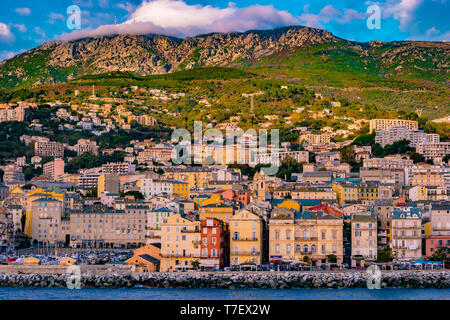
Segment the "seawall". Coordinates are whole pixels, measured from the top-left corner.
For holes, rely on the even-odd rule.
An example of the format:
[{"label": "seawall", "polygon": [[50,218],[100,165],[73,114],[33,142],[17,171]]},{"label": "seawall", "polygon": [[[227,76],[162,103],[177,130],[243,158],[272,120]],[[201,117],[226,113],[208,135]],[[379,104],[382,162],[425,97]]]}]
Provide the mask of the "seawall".
[{"label": "seawall", "polygon": [[[81,287],[92,288],[124,288],[128,287],[169,288],[220,288],[227,289],[250,288],[278,289],[289,288],[367,288],[367,280],[372,276],[364,271],[345,271],[343,272],[239,272],[232,273],[228,272],[206,273],[202,272],[194,273],[136,273],[120,274],[116,273],[100,274],[82,273],[80,280]],[[450,271],[382,271],[380,282],[381,288],[425,288],[450,289]],[[12,273],[0,273],[0,286],[7,287],[67,287],[68,274],[34,274]]]}]

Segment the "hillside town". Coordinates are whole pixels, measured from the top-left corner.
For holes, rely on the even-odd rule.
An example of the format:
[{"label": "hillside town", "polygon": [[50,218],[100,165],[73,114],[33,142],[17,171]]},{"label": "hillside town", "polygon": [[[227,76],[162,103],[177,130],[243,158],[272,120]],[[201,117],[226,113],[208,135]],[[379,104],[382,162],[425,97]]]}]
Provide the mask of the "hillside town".
[{"label": "hillside town", "polygon": [[[419,265],[423,268],[443,268],[450,249],[450,142],[441,142],[439,134],[427,133],[419,129],[417,121],[400,119],[374,119],[355,122],[353,129],[357,130],[366,123],[375,145],[357,143],[358,138],[345,140],[333,138],[350,133],[329,128],[320,132],[307,127],[299,128],[300,134],[297,143],[285,142],[274,152],[258,150],[258,141],[246,133],[242,136],[244,143],[234,142],[215,150],[206,140],[192,148],[191,154],[203,160],[198,164],[175,164],[173,160],[178,140],[134,139],[125,147],[105,148],[83,135],[87,131],[90,136],[101,136],[117,129],[129,130],[133,127],[156,127],[159,121],[151,115],[135,115],[119,106],[113,109],[108,103],[96,108],[73,105],[69,108],[57,106],[52,119],[59,122],[58,130],[76,130],[83,136],[73,143],[58,142],[43,134],[47,130],[38,119],[31,121],[26,133],[20,136],[20,143],[28,148],[28,155],[7,159],[1,167],[3,173],[0,188],[0,239],[2,264],[75,264],[104,263],[127,264],[145,272],[174,272],[200,270],[259,270],[301,268],[309,270],[337,268],[365,268],[373,263],[386,268],[403,268]],[[1,104],[0,121],[23,122],[27,112],[41,108],[35,103]],[[99,166],[87,166],[83,159],[75,167],[73,159],[86,156],[105,157],[120,154],[120,161],[106,161]],[[151,99],[175,99],[179,97],[155,91]],[[263,168],[269,165],[279,166],[277,175],[266,174]],[[398,147],[399,152],[384,155],[375,149],[387,150],[390,146]],[[223,161],[229,150],[233,154],[231,165]],[[90,99],[97,99],[94,92]]]}]

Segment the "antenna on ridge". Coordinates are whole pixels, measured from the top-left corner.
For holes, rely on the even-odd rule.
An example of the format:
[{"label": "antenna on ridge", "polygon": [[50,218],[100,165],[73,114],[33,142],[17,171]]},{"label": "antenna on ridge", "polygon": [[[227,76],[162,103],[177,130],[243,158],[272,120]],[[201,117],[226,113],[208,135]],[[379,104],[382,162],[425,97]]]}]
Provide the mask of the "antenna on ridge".
[{"label": "antenna on ridge", "polygon": [[115,13],[114,22],[115,26],[117,23],[117,17]]}]

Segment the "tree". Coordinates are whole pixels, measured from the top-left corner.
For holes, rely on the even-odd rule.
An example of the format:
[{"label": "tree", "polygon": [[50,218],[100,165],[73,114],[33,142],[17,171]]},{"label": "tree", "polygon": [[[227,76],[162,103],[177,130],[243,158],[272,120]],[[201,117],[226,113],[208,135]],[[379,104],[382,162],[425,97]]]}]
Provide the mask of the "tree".
[{"label": "tree", "polygon": [[371,134],[365,134],[358,137],[352,142],[352,145],[365,146],[371,146],[375,145],[375,136],[376,134],[374,130]]},{"label": "tree", "polygon": [[144,197],[141,192],[137,191],[128,191],[125,193],[121,192],[121,197],[132,196],[134,196],[134,199],[137,200],[143,200],[144,198]]},{"label": "tree", "polygon": [[385,248],[387,249],[378,250],[378,259],[379,261],[388,262],[393,261],[395,257],[393,253],[391,248]]},{"label": "tree", "polygon": [[195,260],[191,262],[191,265],[194,270],[198,270],[200,268],[200,264],[198,260]]},{"label": "tree", "polygon": [[430,258],[430,260],[435,261],[443,261],[448,259],[449,257],[448,253],[446,248],[438,248],[440,249],[436,250]]},{"label": "tree", "polygon": [[303,258],[303,262],[305,262],[309,264],[311,264],[311,260],[308,256],[304,256]]},{"label": "tree", "polygon": [[354,150],[352,146],[350,145],[348,146],[346,146],[340,150],[341,161],[347,163],[351,164],[355,164],[356,162],[356,155]]},{"label": "tree", "polygon": [[333,254],[329,254],[331,255],[327,255],[326,259],[328,263],[337,263],[337,256]]},{"label": "tree", "polygon": [[414,152],[413,151],[410,155],[410,159],[413,160],[413,163],[425,162],[425,157],[422,155],[418,153]]}]

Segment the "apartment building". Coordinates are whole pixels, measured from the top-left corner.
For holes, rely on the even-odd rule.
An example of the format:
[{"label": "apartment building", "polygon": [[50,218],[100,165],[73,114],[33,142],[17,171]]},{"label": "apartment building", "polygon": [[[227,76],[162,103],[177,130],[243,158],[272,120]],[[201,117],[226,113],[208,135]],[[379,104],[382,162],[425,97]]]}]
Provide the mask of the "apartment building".
[{"label": "apartment building", "polygon": [[137,210],[132,208],[124,210],[104,210],[100,211],[92,210],[88,210],[78,211],[74,210],[70,211],[70,219],[69,230],[62,230],[63,233],[67,233],[70,238],[70,246],[74,248],[125,248],[132,247],[136,248],[146,244],[145,230],[146,222],[146,215],[144,210]]},{"label": "apartment building", "polygon": [[422,257],[422,243],[421,234],[422,230],[420,209],[412,207],[399,208],[395,207],[392,214],[392,242],[391,244],[394,255],[400,260],[415,260]]},{"label": "apartment building", "polygon": [[378,158],[364,159],[363,162],[363,168],[377,168],[386,170],[397,169],[404,169],[404,168],[413,166],[413,161],[409,159],[405,159],[400,156],[389,156],[382,158]]},{"label": "apartment building", "polygon": [[446,201],[441,202],[432,204],[431,212],[430,217],[430,222],[431,234],[435,235],[450,236],[450,202]]},{"label": "apartment building", "polygon": [[174,211],[164,206],[162,207],[150,209],[147,212],[146,231],[147,242],[161,241],[161,232],[162,226],[164,219],[169,217],[175,213]]},{"label": "apartment building", "polygon": [[139,124],[143,126],[154,126],[157,124],[157,120],[153,117],[148,115],[137,116],[135,115],[129,115],[127,119],[128,124],[131,124],[132,121],[136,121]]},{"label": "apartment building", "polygon": [[54,245],[65,241],[65,235],[61,229],[61,221],[64,211],[64,202],[55,198],[43,195],[43,197],[36,199],[31,203],[32,219],[31,229],[32,231],[32,239],[41,242]]},{"label": "apartment building", "polygon": [[319,145],[330,144],[331,142],[331,135],[327,134],[317,134],[319,135],[313,134],[305,134],[307,135],[302,135],[300,138],[300,143],[306,143],[312,145]]},{"label": "apartment building", "polygon": [[25,178],[24,176],[22,167],[21,167],[14,165],[7,165],[2,167],[2,169],[4,173],[3,178],[3,182],[7,183],[12,182],[25,182]]},{"label": "apartment building", "polygon": [[114,162],[108,162],[107,164],[103,164],[102,167],[102,173],[118,174],[119,175],[124,174],[135,173],[136,171],[136,166],[137,165],[126,162],[118,162],[112,163]]},{"label": "apartment building", "polygon": [[414,186],[419,185],[424,186],[445,187],[450,190],[450,167],[445,167],[425,164],[423,165],[416,165],[411,167],[405,168],[405,185],[410,186]]},{"label": "apartment building", "polygon": [[59,176],[64,175],[64,170],[65,164],[63,159],[55,159],[55,160],[48,162],[43,165],[43,175],[50,178],[54,180],[56,180]]},{"label": "apartment building", "polygon": [[174,181],[179,181],[188,183],[189,189],[198,188],[202,188],[207,187],[210,180],[212,180],[212,173],[219,170],[214,168],[201,166],[203,167],[170,167],[164,168],[164,175],[167,180]]},{"label": "apartment building", "polygon": [[85,170],[78,178],[78,184],[76,184],[80,187],[87,188],[93,188],[98,186],[98,179],[101,174],[96,170]]},{"label": "apartment building", "polygon": [[12,121],[16,121],[23,122],[24,120],[25,112],[25,108],[21,106],[14,108],[7,107],[9,108],[3,108],[5,107],[0,108],[0,122]]},{"label": "apartment building", "polygon": [[98,177],[97,192],[97,196],[100,197],[102,196],[102,193],[116,194],[120,194],[120,180],[118,175],[114,174],[103,174]]},{"label": "apartment building", "polygon": [[75,153],[76,151],[78,155],[89,152],[95,155],[98,155],[98,147],[96,141],[92,141],[88,139],[79,139],[77,143],[74,147]]},{"label": "apartment building", "polygon": [[162,163],[166,163],[170,161],[172,156],[172,147],[164,144],[160,144],[155,146],[151,148],[148,148],[139,152],[137,158],[138,163],[144,163],[151,164],[154,162]]},{"label": "apartment building", "polygon": [[201,251],[200,268],[208,270],[216,270],[221,269],[228,264],[228,247],[227,243],[229,240],[226,236],[225,225],[222,221],[215,219],[209,218],[201,221]]},{"label": "apartment building", "polygon": [[426,160],[432,160],[438,158],[442,158],[449,154],[450,154],[450,142],[427,142],[425,143],[418,143],[416,146],[416,152],[423,155],[424,156]]},{"label": "apartment building", "polygon": [[33,207],[33,202],[40,199],[44,199],[51,198],[62,203],[63,209],[64,211],[65,201],[65,193],[59,193],[52,191],[47,191],[41,188],[36,189],[32,190],[28,193],[26,200],[26,207],[25,230],[25,234],[31,237],[34,237],[33,230],[33,217],[37,211],[33,210],[37,207]]},{"label": "apartment building", "polygon": [[390,183],[397,184],[401,186],[405,186],[405,173],[404,169],[389,169],[362,167],[360,170],[360,178],[363,183],[370,182]]},{"label": "apartment building", "polygon": [[263,230],[264,230],[262,217],[248,210],[244,209],[237,212],[234,216],[230,218],[229,226],[230,232],[230,265],[239,265],[248,263],[252,264],[261,265],[263,261]]},{"label": "apartment building", "polygon": [[351,261],[352,267],[365,267],[367,262],[377,260],[377,252],[378,248],[377,241],[378,234],[377,231],[377,221],[376,217],[371,215],[372,216],[353,216],[351,222],[351,231],[352,235],[351,240]]},{"label": "apartment building", "polygon": [[233,215],[235,211],[235,207],[231,205],[219,204],[209,204],[199,207],[199,219],[203,221],[203,220],[210,219],[215,219],[221,221],[225,224],[228,225],[230,221],[230,218],[234,216]]},{"label": "apartment building", "polygon": [[64,157],[64,145],[61,143],[56,142],[52,141],[36,141],[35,144],[35,154],[40,156],[49,157],[56,157],[60,158]]},{"label": "apartment building", "polygon": [[164,218],[161,231],[161,264],[160,268],[161,272],[165,272],[186,270],[190,270],[194,269],[196,264],[200,265],[201,251],[201,230],[200,221],[197,221],[194,216],[183,216],[180,214],[175,214],[169,217]]},{"label": "apartment building", "polygon": [[406,129],[414,130],[418,129],[418,122],[413,120],[391,119],[373,119],[369,121],[369,131],[372,132],[373,130],[378,131],[382,130],[386,130],[392,127],[398,127],[402,126],[408,128]]},{"label": "apartment building", "polygon": [[269,223],[269,262],[286,261],[302,261],[318,266],[327,262],[327,258],[331,255],[335,255],[337,259],[337,263],[343,263],[343,220],[319,211],[317,212],[306,211],[302,213],[294,213],[293,211],[283,208],[278,208],[273,210]]},{"label": "apartment building", "polygon": [[397,141],[404,140],[410,141],[409,146],[414,147],[420,143],[428,143],[430,142],[439,143],[440,139],[439,134],[428,134],[421,130],[415,129],[411,130],[403,126],[398,127],[391,127],[385,130],[377,131],[376,133],[375,142],[379,144],[384,148],[386,145],[390,145]]},{"label": "apartment building", "polygon": [[257,164],[272,164],[281,165],[281,163],[285,158],[289,157],[296,160],[299,163],[308,163],[309,161],[309,152],[307,151],[280,151],[282,152],[270,153],[258,153],[256,156],[257,160],[256,161]]}]

